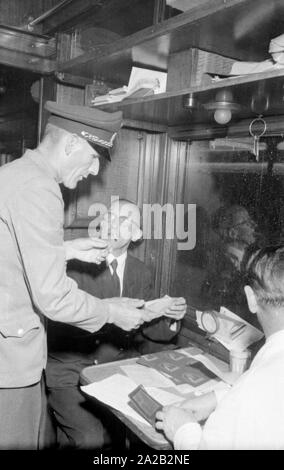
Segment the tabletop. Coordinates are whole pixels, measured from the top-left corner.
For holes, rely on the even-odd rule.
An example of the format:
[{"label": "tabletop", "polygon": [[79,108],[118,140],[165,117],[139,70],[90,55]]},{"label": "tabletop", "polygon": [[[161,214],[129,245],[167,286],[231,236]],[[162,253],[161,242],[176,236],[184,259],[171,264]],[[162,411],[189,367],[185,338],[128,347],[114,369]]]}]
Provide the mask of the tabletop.
[{"label": "tabletop", "polygon": [[[104,406],[107,406],[119,420],[135,434],[147,445],[152,448],[159,450],[168,450],[172,449],[172,445],[161,432],[156,431],[152,426],[146,425],[141,422],[135,420],[131,417],[126,416],[121,412],[113,408],[108,405],[104,404]],[[121,360],[114,362],[90,366],[83,369],[80,376],[81,385],[87,385],[93,383],[98,382],[111,376],[111,375],[119,373],[123,375],[126,375],[122,369],[121,366],[136,364],[137,360],[143,356]],[[88,399],[95,400],[98,404],[98,400],[93,397],[86,395]],[[177,351],[182,351],[184,349],[176,350]],[[224,362],[225,368],[227,365]],[[223,361],[217,360],[221,363]]]}]

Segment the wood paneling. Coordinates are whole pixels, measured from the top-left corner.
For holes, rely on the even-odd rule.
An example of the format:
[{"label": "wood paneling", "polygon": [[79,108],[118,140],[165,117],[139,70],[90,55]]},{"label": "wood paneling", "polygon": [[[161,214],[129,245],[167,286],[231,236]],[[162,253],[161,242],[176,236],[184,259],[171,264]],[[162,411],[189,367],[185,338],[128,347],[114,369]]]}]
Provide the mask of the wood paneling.
[{"label": "wood paneling", "polygon": [[284,5],[278,0],[261,0],[257,1],[253,0],[200,0],[197,7],[195,3],[192,8],[185,12],[151,27],[146,28],[118,41],[108,46],[97,48],[65,63],[60,63],[58,70],[67,72],[76,75],[103,77],[108,81],[112,75],[123,83],[127,83],[130,69],[133,64],[154,69],[167,70],[168,58],[170,54],[195,47],[236,59],[241,60],[262,60],[268,58],[268,46],[271,38],[281,34],[284,15]]},{"label": "wood paneling", "polygon": [[[165,167],[163,204],[171,204],[174,210],[174,214],[176,214],[176,204],[180,204],[183,203],[183,196],[185,180],[186,170],[187,144],[180,142],[175,142],[169,139],[165,154],[166,162]],[[164,236],[161,256],[159,260],[160,264],[160,295],[170,294],[172,272],[173,273],[176,260],[177,241],[175,236],[173,239],[168,239]],[[174,226],[176,230],[176,222]],[[173,233],[177,233],[175,229]]]},{"label": "wood paneling", "polygon": [[43,22],[43,31],[46,33],[52,33],[55,31],[64,31],[76,28],[80,25],[80,27],[96,26],[100,26],[110,31],[116,32],[122,36],[126,36],[146,27],[152,24],[154,4],[154,0],[103,0],[82,0],[78,1],[74,0],[63,9]]},{"label": "wood paneling", "polygon": [[1,23],[6,25],[22,27],[27,24],[30,18],[34,18],[38,16],[55,5],[58,4],[59,0],[0,0],[0,13]]},{"label": "wood paneling", "polygon": [[36,135],[38,108],[37,104],[32,98],[30,91],[32,83],[38,79],[37,75],[0,66],[0,77],[3,79],[6,86],[6,92],[0,97],[0,138],[1,142],[9,152],[15,152],[19,157],[23,147],[33,147],[36,143]]}]

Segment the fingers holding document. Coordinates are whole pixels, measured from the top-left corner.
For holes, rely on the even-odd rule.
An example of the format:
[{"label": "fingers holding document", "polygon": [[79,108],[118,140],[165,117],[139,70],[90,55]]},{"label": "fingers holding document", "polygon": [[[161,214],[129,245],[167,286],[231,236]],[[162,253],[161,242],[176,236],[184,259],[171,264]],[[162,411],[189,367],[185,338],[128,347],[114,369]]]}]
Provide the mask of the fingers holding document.
[{"label": "fingers holding document", "polygon": [[185,316],[187,308],[186,300],[182,297],[178,297],[180,298],[172,298],[172,302],[170,306],[166,309],[164,315],[174,320],[180,320]]},{"label": "fingers holding document", "polygon": [[180,408],[176,406],[170,405],[172,406],[167,406],[162,409],[162,411],[158,411],[156,415],[156,429],[163,431],[167,438],[173,443],[177,430],[185,424],[191,423],[195,423],[196,421],[193,415],[189,410],[185,410]]},{"label": "fingers holding document", "polygon": [[112,323],[126,331],[139,328],[144,322],[149,322],[162,316],[166,316],[174,320],[178,320],[182,319],[186,311],[186,304],[184,298],[171,298],[166,296],[161,299],[157,299],[153,301],[144,303],[144,300],[125,298],[113,298],[104,300],[109,303],[109,323]]},{"label": "fingers holding document", "polygon": [[76,259],[85,262],[99,264],[104,261],[109,251],[108,247],[106,242],[98,238],[91,238],[87,237],[85,238],[80,238],[69,240],[64,242],[65,254],[66,260]]},{"label": "fingers holding document", "polygon": [[139,328],[144,322],[145,318],[144,309],[140,309],[144,304],[144,300],[123,298],[112,298],[104,300],[109,304],[109,323],[112,323],[126,331]]},{"label": "fingers holding document", "polygon": [[179,298],[173,298],[166,295],[164,297],[151,301],[145,303],[145,310],[147,308],[149,319],[145,321],[150,321],[157,318],[164,316],[168,317],[173,320],[181,320],[184,316],[186,312],[187,305],[185,299],[181,297]]}]

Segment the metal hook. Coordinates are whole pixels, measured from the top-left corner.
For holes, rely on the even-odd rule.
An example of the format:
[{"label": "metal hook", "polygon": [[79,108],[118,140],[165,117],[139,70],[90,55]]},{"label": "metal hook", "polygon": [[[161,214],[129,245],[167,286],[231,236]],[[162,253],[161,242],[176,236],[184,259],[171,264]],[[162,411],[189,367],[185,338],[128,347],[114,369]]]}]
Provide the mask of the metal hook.
[{"label": "metal hook", "polygon": [[[265,120],[263,119],[262,115],[261,115],[256,118],[252,120],[249,126],[249,131],[250,135],[254,138],[259,138],[264,135],[267,129],[267,125]],[[253,125],[257,122],[261,122],[263,125],[263,131],[258,134],[254,133],[252,127],[253,129]]]}]

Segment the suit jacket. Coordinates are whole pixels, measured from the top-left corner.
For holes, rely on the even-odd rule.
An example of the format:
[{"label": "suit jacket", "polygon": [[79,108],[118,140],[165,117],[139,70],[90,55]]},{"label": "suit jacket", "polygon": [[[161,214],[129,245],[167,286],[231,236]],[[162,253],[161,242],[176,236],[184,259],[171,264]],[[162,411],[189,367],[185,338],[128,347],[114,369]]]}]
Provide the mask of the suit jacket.
[{"label": "suit jacket", "polygon": [[[83,330],[72,326],[56,322],[49,322],[48,331],[48,337],[49,355],[46,374],[48,387],[60,387],[72,385],[78,382],[78,376],[83,367],[93,364],[96,357],[96,352],[101,345],[109,344],[125,351],[127,355],[133,355],[145,354],[167,348],[179,331],[180,324],[175,332],[170,329],[170,320],[162,318],[145,325],[138,331],[128,333],[111,324],[105,325],[97,334],[90,334]],[[68,275],[76,280],[81,289],[99,298],[109,298],[113,297],[111,274],[109,268],[104,264],[97,266],[72,260],[68,266]],[[128,253],[126,260],[123,283],[122,296],[125,297],[149,300],[153,298],[153,289],[151,273],[144,263]]]}]

